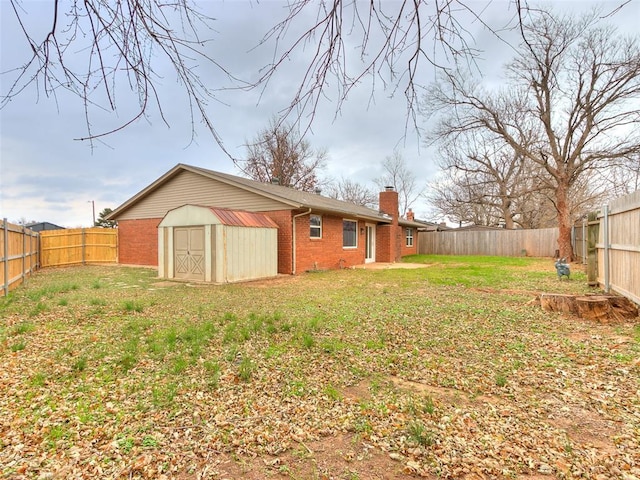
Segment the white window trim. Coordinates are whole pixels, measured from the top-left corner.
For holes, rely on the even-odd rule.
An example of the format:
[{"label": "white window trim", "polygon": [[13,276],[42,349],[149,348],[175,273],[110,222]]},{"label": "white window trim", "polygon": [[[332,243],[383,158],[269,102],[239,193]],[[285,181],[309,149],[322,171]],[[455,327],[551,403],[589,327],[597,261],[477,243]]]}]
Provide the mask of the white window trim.
[{"label": "white window trim", "polygon": [[[309,230],[310,239],[322,239],[323,229],[323,224],[322,226],[323,221],[322,216],[323,215],[314,214],[310,215],[310,232]],[[319,226],[315,226],[311,225],[311,217],[318,217],[320,220],[320,224]],[[311,235],[311,231],[315,229],[319,229],[319,236],[315,236]]]},{"label": "white window trim", "polygon": [[[343,218],[343,249],[357,249],[358,247],[358,221],[356,220]],[[349,222],[354,223],[356,227],[355,230],[355,245],[345,246],[344,241],[344,222]]]},{"label": "white window trim", "polygon": [[405,230],[406,239],[405,244],[406,247],[413,247],[414,245],[414,239],[413,228],[409,227],[408,226]]}]

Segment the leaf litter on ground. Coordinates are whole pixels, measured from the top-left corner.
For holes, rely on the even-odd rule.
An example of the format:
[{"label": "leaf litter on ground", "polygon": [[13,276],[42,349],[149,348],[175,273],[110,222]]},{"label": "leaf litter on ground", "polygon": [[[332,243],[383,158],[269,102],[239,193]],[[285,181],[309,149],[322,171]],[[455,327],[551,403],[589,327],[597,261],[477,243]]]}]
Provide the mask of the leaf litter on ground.
[{"label": "leaf litter on ground", "polygon": [[160,282],[152,270],[111,266],[42,270],[1,303],[0,346],[0,474],[5,478],[215,478],[278,476],[296,478],[401,478],[408,475],[438,478],[640,478],[640,331],[637,324],[602,325],[542,311],[527,301],[540,292],[588,293],[584,275],[577,271],[570,282],[557,282],[551,260],[427,257],[410,259],[429,265],[422,269],[345,270],[231,285],[207,286]]}]

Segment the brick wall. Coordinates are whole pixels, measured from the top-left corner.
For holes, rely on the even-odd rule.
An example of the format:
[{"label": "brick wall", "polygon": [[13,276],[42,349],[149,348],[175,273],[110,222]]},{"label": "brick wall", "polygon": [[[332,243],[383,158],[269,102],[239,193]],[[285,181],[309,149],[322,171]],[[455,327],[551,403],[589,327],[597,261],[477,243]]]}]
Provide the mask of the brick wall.
[{"label": "brick wall", "polygon": [[158,262],[158,233],[157,228],[162,219],[160,218],[153,219],[119,220],[118,225],[119,263],[124,264],[157,266]]},{"label": "brick wall", "polygon": [[285,274],[293,274],[292,267],[292,211],[288,210],[281,210],[279,211],[270,211],[260,212],[271,218],[278,226],[278,273]]},{"label": "brick wall", "polygon": [[418,233],[416,228],[413,228],[413,247],[406,247],[406,227],[401,227],[402,236],[400,241],[401,245],[401,256],[412,255],[417,254]]},{"label": "brick wall", "polygon": [[400,261],[402,253],[402,246],[404,242],[403,228],[398,225],[398,193],[394,190],[389,188],[379,193],[379,205],[380,211],[392,217],[391,225],[382,227],[380,233],[377,237],[378,245],[376,254],[380,253],[380,257],[376,256],[376,260],[382,262],[395,262]]},{"label": "brick wall", "polygon": [[376,262],[393,262],[390,248],[390,238],[392,229],[391,225],[385,224],[387,225],[378,225],[376,228]]},{"label": "brick wall", "polygon": [[322,215],[322,238],[310,238],[310,215],[305,215],[298,218],[296,222],[296,273],[317,269],[335,269],[347,267],[364,263],[365,251],[365,234],[360,232],[365,226],[365,222],[358,222],[356,230],[357,248],[343,248],[343,218],[338,216]]}]

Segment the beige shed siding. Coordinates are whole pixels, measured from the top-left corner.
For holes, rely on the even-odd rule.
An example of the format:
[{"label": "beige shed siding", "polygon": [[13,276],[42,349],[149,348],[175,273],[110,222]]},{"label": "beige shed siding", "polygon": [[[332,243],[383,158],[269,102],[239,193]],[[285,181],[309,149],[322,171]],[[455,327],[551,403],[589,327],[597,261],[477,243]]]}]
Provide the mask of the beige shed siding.
[{"label": "beige shed siding", "polygon": [[226,260],[224,264],[227,269],[224,281],[233,282],[251,279],[269,277],[277,275],[277,255],[272,254],[277,251],[277,229],[225,226],[224,235]]},{"label": "beige shed siding", "polygon": [[218,207],[250,211],[265,211],[280,210],[290,207],[276,201],[206,177],[187,171],[183,171],[143,199],[118,216],[118,220],[126,219],[162,218],[170,210],[188,204]]}]

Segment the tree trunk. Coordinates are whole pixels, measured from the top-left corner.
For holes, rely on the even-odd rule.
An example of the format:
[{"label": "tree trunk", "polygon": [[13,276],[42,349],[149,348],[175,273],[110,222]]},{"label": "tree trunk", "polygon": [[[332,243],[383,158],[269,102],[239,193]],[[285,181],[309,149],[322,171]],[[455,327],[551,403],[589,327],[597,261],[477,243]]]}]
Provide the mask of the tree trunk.
[{"label": "tree trunk", "polygon": [[501,191],[501,205],[502,213],[505,223],[505,229],[514,229],[514,223],[511,211],[511,204],[512,204],[511,200],[507,196],[505,192],[503,195]]},{"label": "tree trunk", "polygon": [[562,179],[560,177],[556,190],[556,207],[558,214],[558,219],[559,235],[558,239],[559,255],[560,258],[565,258],[567,262],[571,263],[574,259],[573,249],[571,242],[571,231],[572,225],[570,211],[570,207],[567,196],[568,186],[564,184]]}]

